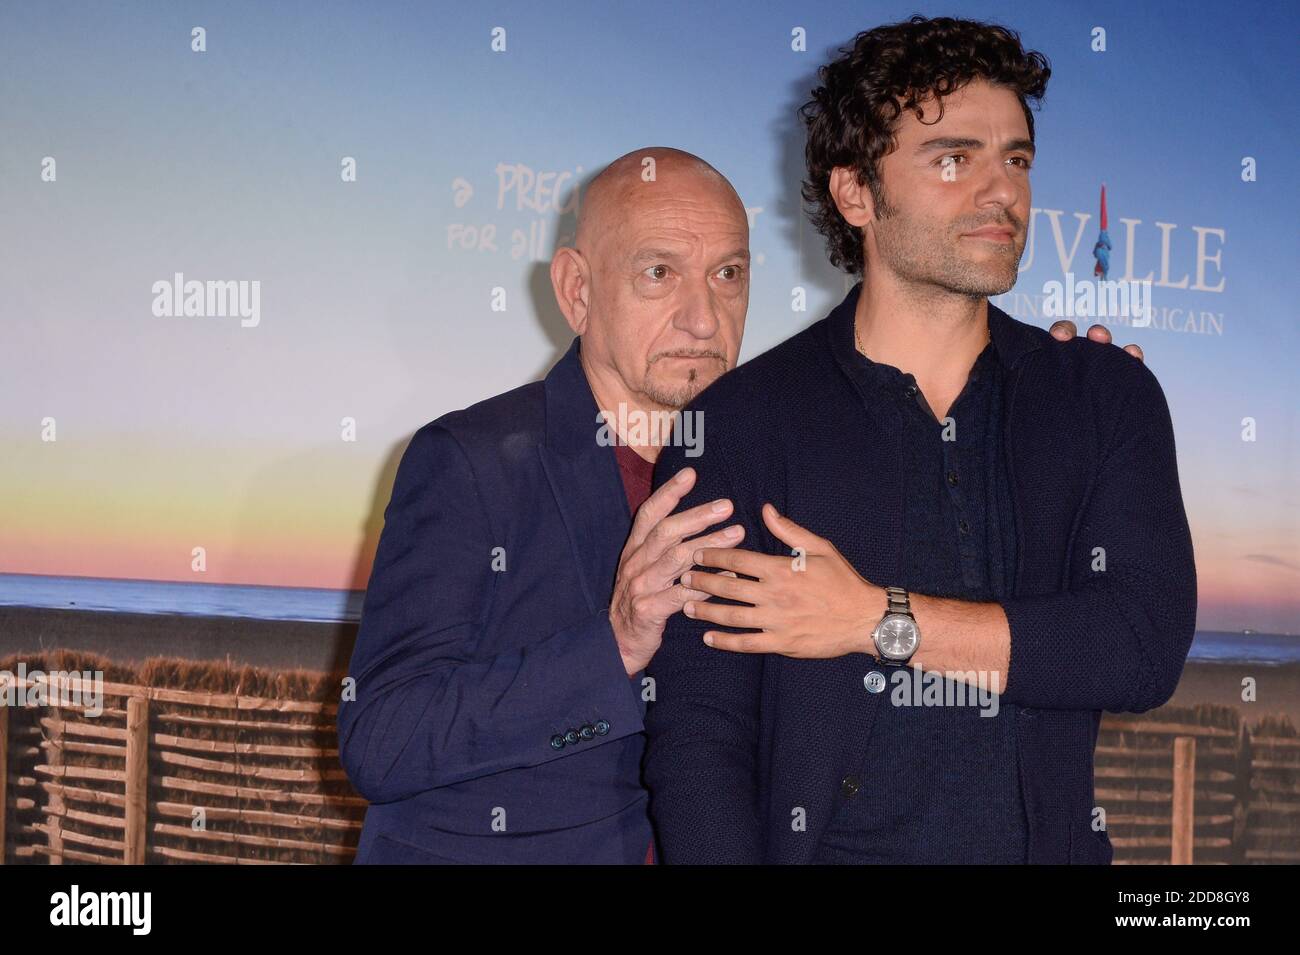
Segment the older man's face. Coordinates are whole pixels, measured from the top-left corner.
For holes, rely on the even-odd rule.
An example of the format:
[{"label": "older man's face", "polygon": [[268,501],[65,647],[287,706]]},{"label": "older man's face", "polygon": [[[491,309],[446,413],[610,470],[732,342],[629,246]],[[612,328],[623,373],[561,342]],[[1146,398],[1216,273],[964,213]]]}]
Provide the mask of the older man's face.
[{"label": "older man's face", "polygon": [[593,265],[592,323],[584,337],[584,349],[590,347],[618,370],[629,391],[658,406],[680,409],[737,362],[749,296],[748,226],[744,210],[728,187],[702,175],[652,183],[635,183],[621,197],[621,213],[610,227]]}]

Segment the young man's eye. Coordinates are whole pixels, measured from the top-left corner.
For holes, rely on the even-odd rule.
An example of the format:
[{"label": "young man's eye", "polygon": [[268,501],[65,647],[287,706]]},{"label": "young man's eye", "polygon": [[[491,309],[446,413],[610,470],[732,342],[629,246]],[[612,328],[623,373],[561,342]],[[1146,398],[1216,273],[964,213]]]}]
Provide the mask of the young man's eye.
[{"label": "young man's eye", "polygon": [[1032,161],[1024,157],[1012,157],[1012,161],[1021,163],[1023,169],[1027,170],[1032,168]]},{"label": "young man's eye", "polygon": [[962,154],[950,154],[941,158],[940,165],[956,165],[958,160],[965,161],[967,157]]}]

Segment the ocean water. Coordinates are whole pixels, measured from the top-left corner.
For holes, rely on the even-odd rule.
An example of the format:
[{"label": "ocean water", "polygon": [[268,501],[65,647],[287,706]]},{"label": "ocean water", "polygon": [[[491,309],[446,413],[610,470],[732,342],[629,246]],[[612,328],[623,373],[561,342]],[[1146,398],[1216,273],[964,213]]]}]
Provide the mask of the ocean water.
[{"label": "ocean water", "polygon": [[[217,616],[317,622],[358,622],[365,592],[307,588],[297,588],[9,574],[0,574],[0,605],[136,613]],[[1300,635],[1214,631],[1197,631],[1189,658],[1209,662],[1248,662],[1279,665],[1300,662]]]},{"label": "ocean water", "polygon": [[9,574],[0,574],[0,606],[16,606],[99,611],[236,617],[317,622],[359,621],[365,591],[237,585]]},{"label": "ocean water", "polygon": [[1217,631],[1196,631],[1189,659],[1207,662],[1247,662],[1278,665],[1300,662],[1300,636],[1283,634],[1231,632]]}]

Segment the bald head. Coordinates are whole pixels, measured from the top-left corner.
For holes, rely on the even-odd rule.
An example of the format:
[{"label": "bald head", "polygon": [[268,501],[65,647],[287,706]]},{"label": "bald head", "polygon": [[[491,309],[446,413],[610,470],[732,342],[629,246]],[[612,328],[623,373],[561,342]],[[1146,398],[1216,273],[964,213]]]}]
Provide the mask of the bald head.
[{"label": "bald head", "polygon": [[575,246],[589,258],[606,240],[610,226],[635,214],[640,200],[663,194],[664,190],[682,189],[684,185],[715,192],[720,203],[729,203],[743,216],[745,207],[728,180],[710,164],[694,154],[670,147],[647,147],[627,153],[610,163],[588,185],[580,203]]}]

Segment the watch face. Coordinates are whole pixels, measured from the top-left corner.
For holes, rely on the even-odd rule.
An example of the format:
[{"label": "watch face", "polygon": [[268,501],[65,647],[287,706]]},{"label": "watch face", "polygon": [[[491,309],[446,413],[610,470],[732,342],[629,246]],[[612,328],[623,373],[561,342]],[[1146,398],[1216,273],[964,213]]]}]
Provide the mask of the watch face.
[{"label": "watch face", "polygon": [[913,619],[903,614],[890,614],[881,622],[879,629],[879,644],[882,654],[891,659],[906,659],[914,652],[919,642],[919,632]]}]

